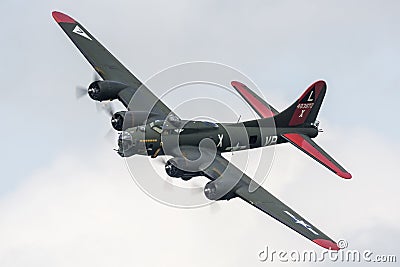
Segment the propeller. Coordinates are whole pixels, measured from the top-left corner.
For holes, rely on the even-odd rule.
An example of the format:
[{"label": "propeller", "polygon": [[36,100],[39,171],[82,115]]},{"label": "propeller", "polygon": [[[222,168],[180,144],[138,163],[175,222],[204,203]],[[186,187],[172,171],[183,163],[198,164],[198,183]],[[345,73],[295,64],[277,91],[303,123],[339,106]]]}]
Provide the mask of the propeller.
[{"label": "propeller", "polygon": [[[75,91],[76,99],[79,99],[88,94],[88,89],[86,87],[82,86],[76,86]],[[92,81],[96,81],[101,80],[101,78],[98,74],[97,72],[94,72],[92,77]]]},{"label": "propeller", "polygon": [[76,99],[79,99],[86,95],[87,95],[88,91],[86,90],[88,89],[82,86],[78,86],[74,89],[76,89]]},{"label": "propeller", "polygon": [[[195,195],[201,194],[202,196],[204,193],[204,187],[205,185],[204,178],[200,177],[194,177],[190,180],[186,182],[191,184],[190,189],[192,194]],[[163,179],[164,186],[165,190],[169,190],[169,191],[173,190],[174,180],[175,182],[177,178],[173,178],[167,175],[165,175]],[[211,214],[215,214],[219,212],[221,210],[221,206],[219,202],[217,201],[213,201],[208,207],[209,210]],[[168,156],[159,156],[151,161],[151,162],[157,165],[162,165],[162,167],[164,167],[168,160]]]},{"label": "propeller", "polygon": [[191,190],[193,194],[203,194],[204,187],[204,183],[199,183],[201,182],[197,179],[195,179],[200,177],[195,177],[190,180],[190,181],[192,185],[192,186]]},{"label": "propeller", "polygon": [[[199,194],[204,196],[204,188],[205,184],[203,181],[202,177],[194,177],[188,182],[191,182],[192,187],[191,189],[191,193],[194,195],[199,195]],[[215,214],[219,212],[221,209],[221,203],[218,202],[220,201],[214,201],[208,205],[207,208],[211,214]]]},{"label": "propeller", "polygon": [[[191,193],[196,194],[203,194],[204,184],[198,178],[200,177],[194,177],[184,183],[190,183],[190,187]],[[159,156],[151,161],[157,165],[161,165],[163,168],[169,159],[167,156]],[[166,174],[164,181],[165,179],[165,188],[171,189],[170,184],[172,184],[173,186],[175,180],[180,178],[173,178],[167,175]]]},{"label": "propeller", "polygon": [[111,102],[111,101],[107,102],[95,102],[97,111],[100,112],[104,112],[110,117],[112,117],[115,112],[115,109]]},{"label": "propeller", "polygon": [[[173,185],[174,179],[168,175],[166,173],[163,177],[165,177],[165,179],[163,178],[163,185],[164,189],[170,191],[173,189]],[[164,169],[165,164],[167,163],[168,159],[166,156],[159,156],[151,160],[151,163],[155,164],[160,166],[160,168]]]},{"label": "propeller", "polygon": [[[115,112],[115,109],[111,101],[107,102],[95,102],[97,111],[100,112],[104,112],[110,117],[112,117]],[[105,135],[105,139],[109,140],[112,143],[114,143],[115,132],[113,128],[110,128]]]},{"label": "propeller", "polygon": [[107,132],[104,137],[105,137],[105,140],[106,138],[109,142],[114,144],[116,135],[115,136],[115,132],[114,130],[110,128]]},{"label": "propeller", "polygon": [[[111,103],[112,102],[102,102],[104,103],[95,102],[97,111],[100,112],[104,111],[107,114],[111,117],[113,116],[115,109]],[[87,88],[83,86],[76,86],[75,91],[75,93],[76,99],[80,99],[86,95],[88,95],[88,88]],[[113,143],[114,141],[115,133],[113,129],[109,129],[105,136],[106,139]],[[93,72],[92,81],[98,81],[103,79],[101,78],[97,72]]]},{"label": "propeller", "polygon": [[214,214],[218,213],[221,209],[221,206],[219,202],[220,201],[216,201],[212,202],[209,206],[210,211],[213,215]]},{"label": "propeller", "polygon": [[166,156],[160,156],[156,157],[153,161],[155,163],[165,165],[167,163],[168,159]]}]

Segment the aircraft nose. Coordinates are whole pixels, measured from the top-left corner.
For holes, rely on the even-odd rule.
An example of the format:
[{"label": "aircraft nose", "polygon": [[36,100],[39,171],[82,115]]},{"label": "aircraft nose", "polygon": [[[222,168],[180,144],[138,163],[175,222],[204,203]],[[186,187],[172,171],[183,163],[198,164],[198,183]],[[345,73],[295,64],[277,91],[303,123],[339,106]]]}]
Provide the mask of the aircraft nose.
[{"label": "aircraft nose", "polygon": [[134,140],[135,141],[132,136],[129,132],[124,131],[119,135],[118,140],[118,145],[120,148],[120,150],[124,151],[128,150],[136,145],[135,144]]}]

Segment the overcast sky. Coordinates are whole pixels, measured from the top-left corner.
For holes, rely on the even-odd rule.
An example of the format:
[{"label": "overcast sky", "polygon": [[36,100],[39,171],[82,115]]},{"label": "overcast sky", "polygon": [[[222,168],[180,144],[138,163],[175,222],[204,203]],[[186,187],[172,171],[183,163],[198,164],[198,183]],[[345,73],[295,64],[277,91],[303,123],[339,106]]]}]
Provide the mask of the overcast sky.
[{"label": "overcast sky", "polygon": [[[123,160],[114,152],[115,142],[103,138],[111,127],[106,114],[97,113],[94,103],[88,98],[75,100],[75,85],[87,86],[92,78],[93,70],[50,16],[53,9],[65,12],[81,23],[134,73],[143,80],[172,65],[197,60],[223,63],[246,74],[275,108],[282,110],[291,103],[315,80],[322,79],[328,83],[328,89],[319,117],[324,132],[316,139],[319,144],[352,173],[353,179],[346,182],[288,144],[277,147],[275,161],[269,177],[263,186],[335,240],[345,238],[352,249],[369,249],[378,254],[394,254],[400,257],[399,171],[400,128],[397,123],[400,77],[399,1],[111,1],[16,1],[4,0],[0,2],[2,32],[1,36],[2,130],[0,134],[2,171],[0,178],[0,266],[206,266],[260,266],[268,264],[257,259],[258,252],[267,245],[273,249],[323,251],[311,242],[240,200],[234,200],[199,209],[177,209],[160,204],[143,193],[132,180]],[[216,89],[215,96],[209,88],[202,95],[228,102],[235,99],[233,95]],[[183,96],[201,96],[201,91],[186,89]],[[178,105],[177,98],[169,97],[164,101],[172,107]],[[155,171],[142,170],[143,175],[151,179]],[[138,166],[145,159],[137,158]]]}]

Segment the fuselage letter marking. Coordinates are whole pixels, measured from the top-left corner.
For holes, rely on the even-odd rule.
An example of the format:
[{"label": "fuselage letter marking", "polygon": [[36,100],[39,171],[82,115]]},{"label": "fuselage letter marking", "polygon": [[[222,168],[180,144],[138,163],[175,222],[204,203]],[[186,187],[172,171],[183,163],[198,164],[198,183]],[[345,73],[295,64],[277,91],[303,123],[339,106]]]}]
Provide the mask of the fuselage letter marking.
[{"label": "fuselage letter marking", "polygon": [[223,134],[218,134],[219,142],[217,145],[217,147],[222,147],[223,137],[224,137]]}]

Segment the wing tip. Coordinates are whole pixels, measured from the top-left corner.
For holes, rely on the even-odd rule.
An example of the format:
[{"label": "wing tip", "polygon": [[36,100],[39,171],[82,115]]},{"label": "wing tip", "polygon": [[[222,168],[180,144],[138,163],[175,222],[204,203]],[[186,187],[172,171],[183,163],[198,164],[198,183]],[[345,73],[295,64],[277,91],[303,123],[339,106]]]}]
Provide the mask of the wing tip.
[{"label": "wing tip", "polygon": [[340,249],[336,243],[330,240],[322,239],[314,239],[313,242],[324,248],[331,250],[340,250]]},{"label": "wing tip", "polygon": [[231,85],[234,87],[240,86],[244,86],[244,84],[238,81],[231,81]]},{"label": "wing tip", "polygon": [[53,11],[52,14],[53,17],[57,23],[76,23],[76,21],[74,19],[67,15],[63,13],[57,11]]},{"label": "wing tip", "polygon": [[352,177],[352,175],[350,173],[346,172],[337,172],[337,175],[345,179],[351,179]]}]

